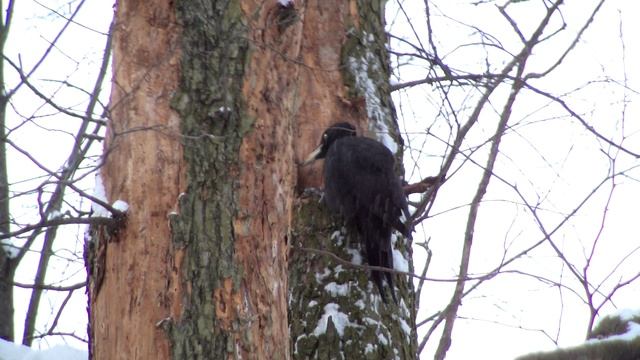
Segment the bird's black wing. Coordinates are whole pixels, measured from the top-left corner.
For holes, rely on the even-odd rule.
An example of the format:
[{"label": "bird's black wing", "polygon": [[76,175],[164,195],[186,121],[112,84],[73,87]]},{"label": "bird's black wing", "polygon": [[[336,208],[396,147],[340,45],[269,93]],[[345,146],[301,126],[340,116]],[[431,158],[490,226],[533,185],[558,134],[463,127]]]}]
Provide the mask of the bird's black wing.
[{"label": "bird's black wing", "polygon": [[[392,216],[399,216],[399,212],[394,210],[399,209],[403,206],[397,203],[402,201],[397,199],[399,183],[393,172],[394,159],[390,151],[382,144],[372,139],[360,137],[342,138],[335,142],[329,150],[325,160],[325,194],[330,207],[341,212],[347,217],[357,212],[359,208],[366,207],[369,211],[382,219]],[[388,210],[394,214],[387,214]]]},{"label": "bird's black wing", "polygon": [[[356,225],[363,244],[366,248],[369,265],[393,268],[393,259],[390,239],[392,226],[401,231],[407,228],[398,219],[407,205],[400,183],[394,172],[394,157],[384,145],[374,140],[361,137],[350,137],[338,140],[331,146],[325,159],[325,198],[328,204],[333,210],[338,211],[351,223]],[[382,273],[374,270],[372,277],[382,293]],[[389,287],[393,289],[392,273],[385,273]],[[392,289],[392,297],[396,298]]]}]

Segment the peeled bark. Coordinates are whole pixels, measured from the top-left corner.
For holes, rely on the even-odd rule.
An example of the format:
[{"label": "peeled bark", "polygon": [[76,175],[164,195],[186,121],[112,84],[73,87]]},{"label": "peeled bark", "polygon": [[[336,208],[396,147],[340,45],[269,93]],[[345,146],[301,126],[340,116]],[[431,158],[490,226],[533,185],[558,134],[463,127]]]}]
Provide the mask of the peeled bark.
[{"label": "peeled bark", "polygon": [[[286,250],[295,177],[292,146],[292,96],[281,76],[290,69],[280,54],[271,51],[264,57],[250,55],[261,50],[252,47],[247,37],[263,35],[247,26],[247,14],[255,14],[259,3],[243,2],[217,3],[120,1],[117,8],[117,26],[114,41],[114,81],[111,120],[102,174],[109,200],[123,199],[130,205],[125,226],[117,231],[95,228],[89,250],[92,355],[96,358],[220,359],[229,357],[288,358]],[[269,14],[265,10],[255,21],[266,21]]]},{"label": "peeled bark", "polygon": [[94,228],[94,236],[89,241],[88,265],[90,270],[90,336],[92,357],[96,359],[146,359],[152,357],[166,360],[170,354],[170,343],[163,329],[155,325],[162,319],[176,317],[181,311],[178,276],[180,253],[172,246],[167,214],[175,208],[178,196],[184,187],[184,163],[179,129],[180,118],[169,106],[178,83],[180,49],[177,41],[179,32],[173,7],[164,1],[119,1],[117,7],[117,23],[114,30],[113,55],[113,81],[110,118],[105,151],[105,164],[100,170],[109,202],[124,200],[130,205],[125,226],[117,229]]}]

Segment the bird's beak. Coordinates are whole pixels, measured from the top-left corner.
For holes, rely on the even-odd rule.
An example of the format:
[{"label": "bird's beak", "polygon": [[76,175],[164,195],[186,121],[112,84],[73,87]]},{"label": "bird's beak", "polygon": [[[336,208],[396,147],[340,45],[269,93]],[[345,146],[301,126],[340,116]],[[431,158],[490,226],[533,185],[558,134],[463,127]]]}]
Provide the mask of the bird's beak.
[{"label": "bird's beak", "polygon": [[322,149],[322,144],[320,144],[317,148],[312,151],[307,157],[307,158],[299,165],[304,166],[308,165],[316,160]]}]

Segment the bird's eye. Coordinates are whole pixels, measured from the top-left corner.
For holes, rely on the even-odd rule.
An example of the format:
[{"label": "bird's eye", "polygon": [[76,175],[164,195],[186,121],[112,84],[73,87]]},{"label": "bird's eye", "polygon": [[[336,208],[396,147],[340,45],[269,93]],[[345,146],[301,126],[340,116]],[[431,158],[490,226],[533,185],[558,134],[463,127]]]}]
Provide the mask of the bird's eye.
[{"label": "bird's eye", "polygon": [[324,134],[323,135],[323,140],[327,140],[328,136],[326,133]]}]

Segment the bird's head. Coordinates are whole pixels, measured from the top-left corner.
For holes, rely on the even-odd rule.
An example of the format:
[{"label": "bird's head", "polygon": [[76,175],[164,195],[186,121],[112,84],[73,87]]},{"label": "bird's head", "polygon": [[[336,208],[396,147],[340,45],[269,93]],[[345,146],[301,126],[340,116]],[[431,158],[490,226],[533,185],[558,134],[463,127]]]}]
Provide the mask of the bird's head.
[{"label": "bird's head", "polygon": [[337,140],[344,137],[355,136],[356,134],[356,130],[354,126],[347,122],[340,122],[332,125],[325,130],[320,143],[318,147],[310,153],[301,165],[307,165],[318,159],[323,159],[326,155],[331,145]]}]

